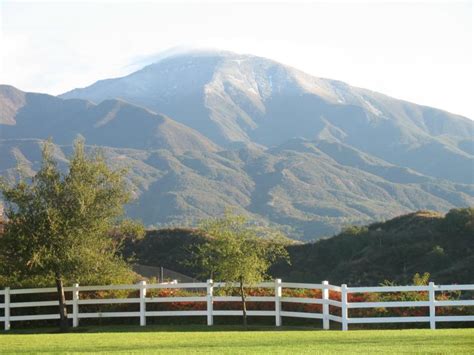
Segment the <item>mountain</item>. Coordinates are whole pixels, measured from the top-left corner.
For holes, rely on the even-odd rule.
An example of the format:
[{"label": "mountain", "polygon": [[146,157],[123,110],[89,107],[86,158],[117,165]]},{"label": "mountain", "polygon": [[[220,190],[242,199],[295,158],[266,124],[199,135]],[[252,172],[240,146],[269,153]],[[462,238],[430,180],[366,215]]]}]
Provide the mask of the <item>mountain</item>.
[{"label": "mountain", "polygon": [[[325,279],[335,284],[347,283],[352,286],[376,286],[387,280],[403,285],[410,284],[415,273],[430,273],[432,280],[439,284],[448,283],[470,284],[474,282],[474,276],[472,272],[474,244],[474,208],[452,209],[447,215],[431,211],[420,211],[400,216],[385,222],[378,222],[362,227],[350,228],[335,236],[312,243],[294,243],[286,246],[292,263],[279,263],[271,268],[270,273],[273,277],[296,282],[309,282],[318,283]],[[195,229],[175,229],[149,230],[143,240],[126,242],[125,256],[134,256],[138,263],[153,266],[162,266],[195,277],[199,275],[200,270],[181,261],[190,259],[190,254],[197,245],[209,240],[203,233]]]},{"label": "mountain", "polygon": [[17,163],[28,176],[38,169],[42,142],[51,136],[56,146],[56,157],[65,169],[73,138],[84,136],[89,149],[100,146],[112,167],[129,167],[128,179],[137,199],[126,208],[130,216],[140,218],[148,225],[193,225],[200,219],[222,213],[226,207],[233,206],[238,213],[248,214],[259,223],[275,225],[283,229],[293,238],[311,239],[333,234],[345,226],[384,219],[419,209],[446,211],[453,208],[474,205],[474,174],[473,121],[442,111],[397,100],[332,80],[314,78],[295,69],[267,59],[224,52],[195,52],[165,57],[141,70],[126,77],[101,81],[85,89],[77,89],[58,97],[43,94],[27,93],[6,85],[0,86],[0,174],[12,178],[18,175]]},{"label": "mountain", "polygon": [[[360,168],[342,165],[310,142],[296,141],[273,149],[242,148],[238,150],[225,150],[216,152],[190,151],[180,154],[174,153],[167,149],[145,150],[100,146],[110,165],[115,168],[127,167],[129,171],[128,179],[137,199],[128,206],[128,213],[133,217],[140,218],[148,225],[193,225],[201,219],[221,213],[226,207],[234,206],[237,213],[245,213],[261,223],[271,223],[282,228],[293,238],[311,239],[323,235],[331,235],[344,226],[385,218],[421,208],[434,208],[445,211],[455,206],[473,205],[474,186],[458,184],[425,176],[409,170],[373,160],[355,151],[353,160],[366,163]],[[34,139],[0,140],[0,150],[5,153],[0,161],[0,175],[16,177],[16,164],[22,165],[24,171],[31,174],[38,169],[41,153],[41,140]],[[71,154],[71,145],[56,145],[55,156],[66,169],[67,156]]]},{"label": "mountain", "polygon": [[120,100],[106,100],[97,105],[85,100],[65,100],[44,94],[24,93],[10,86],[0,85],[0,106],[7,108],[0,118],[2,139],[23,139],[27,138],[46,139],[50,137],[58,144],[69,144],[78,135],[84,136],[89,144],[104,145],[113,147],[147,149],[168,149],[173,152],[178,153],[188,150],[199,151],[203,150],[216,151],[218,147],[199,133],[162,115]]},{"label": "mountain", "polygon": [[78,98],[101,102],[107,99],[119,98],[167,115],[199,131],[217,144],[224,146],[233,142],[243,142],[262,145],[268,147],[281,144],[291,138],[300,137],[311,140],[323,140],[342,143],[396,165],[407,167],[428,175],[463,183],[472,183],[474,179],[474,123],[469,119],[440,110],[399,100],[371,91],[354,87],[339,81],[317,78],[298,70],[265,58],[226,52],[198,51],[168,56],[126,77],[100,81],[84,89],[76,89],[62,95],[63,98]]}]

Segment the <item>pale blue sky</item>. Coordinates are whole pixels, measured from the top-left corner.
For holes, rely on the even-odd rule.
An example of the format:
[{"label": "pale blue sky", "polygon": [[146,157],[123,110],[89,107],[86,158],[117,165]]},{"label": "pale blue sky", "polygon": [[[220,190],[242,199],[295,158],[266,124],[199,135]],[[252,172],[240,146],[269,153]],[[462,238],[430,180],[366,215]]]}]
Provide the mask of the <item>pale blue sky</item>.
[{"label": "pale blue sky", "polygon": [[122,1],[100,0],[76,2],[68,1],[22,1],[2,0],[0,7],[0,83],[15,85],[23,90],[58,94],[76,87],[82,87],[101,79],[127,74],[158,52],[177,46],[210,47],[260,55],[274,59],[301,69],[313,75],[336,79],[418,103],[429,105],[474,118],[473,95],[473,14],[472,1],[409,1],[387,2],[382,1],[282,2],[263,1],[259,3],[247,1],[234,2],[220,1]]}]

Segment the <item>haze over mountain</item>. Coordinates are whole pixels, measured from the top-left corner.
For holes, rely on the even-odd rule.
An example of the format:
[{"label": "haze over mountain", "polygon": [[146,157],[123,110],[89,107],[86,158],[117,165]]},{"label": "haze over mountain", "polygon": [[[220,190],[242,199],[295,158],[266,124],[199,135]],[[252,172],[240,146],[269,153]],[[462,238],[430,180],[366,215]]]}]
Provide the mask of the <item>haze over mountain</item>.
[{"label": "haze over mountain", "polygon": [[22,92],[10,86],[0,86],[0,101],[6,109],[0,120],[0,124],[4,125],[1,132],[2,139],[17,138],[33,138],[46,139],[50,136],[57,144],[69,144],[79,134],[87,138],[87,143],[95,145],[104,145],[113,147],[147,149],[168,149],[175,153],[181,153],[188,150],[198,150],[213,151],[217,150],[217,146],[197,132],[161,114],[157,114],[143,108],[115,99],[102,101],[99,105],[83,100],[64,100],[48,95]]},{"label": "haze over mountain", "polygon": [[312,77],[296,69],[262,58],[225,52],[188,52],[170,56],[125,77],[100,81],[84,89],[76,89],[57,97],[42,94],[26,93],[9,86],[0,86],[0,174],[10,176],[16,175],[15,165],[20,162],[30,174],[38,167],[40,142],[51,136],[57,145],[57,157],[64,162],[72,141],[79,134],[85,137],[87,144],[101,146],[112,166],[129,166],[129,178],[138,199],[127,209],[131,215],[142,218],[146,224],[193,223],[199,219],[220,213],[228,206],[235,206],[238,212],[251,214],[255,219],[276,224],[293,231],[290,236],[308,239],[333,233],[345,225],[387,218],[418,209],[446,210],[474,204],[474,122],[464,117],[402,101],[337,81]]},{"label": "haze over mountain", "polygon": [[264,58],[227,52],[195,51],[166,57],[159,61],[123,78],[103,80],[83,89],[77,89],[64,94],[62,98],[80,98],[100,102],[106,99],[117,98],[161,112],[197,130],[218,144],[225,145],[232,142],[256,143],[266,146],[278,145],[293,137],[301,137],[312,140],[320,139],[344,143],[395,164],[412,168],[426,174],[468,184],[473,181],[474,125],[470,119],[443,111],[398,100],[368,90],[352,87],[342,82],[312,77],[298,70]]}]

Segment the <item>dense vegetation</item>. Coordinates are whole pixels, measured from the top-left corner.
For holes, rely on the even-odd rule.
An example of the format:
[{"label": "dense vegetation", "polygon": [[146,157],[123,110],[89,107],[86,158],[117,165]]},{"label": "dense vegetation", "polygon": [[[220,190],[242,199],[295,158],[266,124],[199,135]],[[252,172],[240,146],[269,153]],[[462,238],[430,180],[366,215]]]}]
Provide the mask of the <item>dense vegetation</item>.
[{"label": "dense vegetation", "polygon": [[280,274],[293,281],[314,281],[326,279],[338,283],[361,284],[366,285],[377,284],[387,279],[402,284],[409,283],[415,273],[429,272],[433,281],[440,283],[474,283],[472,268],[474,264],[474,208],[451,210],[444,218],[441,214],[430,212],[418,212],[398,217],[383,223],[375,223],[366,227],[353,227],[332,238],[314,243],[289,247],[293,265],[289,268],[284,265],[274,270],[274,274]]},{"label": "dense vegetation", "polygon": [[[347,283],[351,285],[376,285],[388,280],[401,284],[410,284],[414,274],[429,272],[432,280],[438,283],[474,283],[472,268],[474,264],[474,208],[452,209],[446,216],[434,212],[422,211],[401,216],[385,222],[375,223],[365,227],[352,227],[333,237],[306,244],[291,244],[287,246],[291,261],[291,266],[284,263],[278,264],[269,271],[274,276],[293,281],[318,282],[326,279],[334,283]],[[144,239],[126,245],[126,256],[134,255],[137,262],[146,265],[163,266],[191,276],[199,275],[202,271],[189,267],[185,261],[189,258],[191,247],[206,240],[205,236],[197,230],[189,229],[166,229],[149,231]]]}]

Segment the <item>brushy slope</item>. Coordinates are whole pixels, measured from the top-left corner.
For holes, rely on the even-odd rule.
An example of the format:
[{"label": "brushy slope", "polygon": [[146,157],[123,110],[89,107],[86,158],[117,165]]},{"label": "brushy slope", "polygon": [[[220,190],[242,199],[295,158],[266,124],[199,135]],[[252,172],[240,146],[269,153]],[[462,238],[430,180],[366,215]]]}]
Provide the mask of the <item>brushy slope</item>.
[{"label": "brushy slope", "polygon": [[474,208],[452,210],[445,216],[431,212],[418,212],[398,217],[383,223],[375,223],[366,227],[358,227],[350,228],[335,237],[313,243],[289,247],[289,251],[292,259],[292,265],[276,267],[273,272],[292,280],[304,281],[329,280],[336,283],[347,283],[353,285],[377,285],[386,279],[401,284],[409,284],[414,274],[429,272],[432,280],[438,283],[474,283],[472,268],[474,264]]},{"label": "brushy slope", "polygon": [[[158,139],[164,149],[143,149],[100,147],[112,167],[128,168],[130,183],[135,193],[136,200],[128,207],[129,214],[144,221],[147,226],[191,226],[201,219],[220,214],[227,207],[234,207],[238,213],[248,214],[255,220],[280,226],[293,238],[307,240],[336,233],[344,226],[365,223],[388,218],[415,210],[426,209],[445,211],[458,206],[474,205],[474,185],[459,184],[422,175],[412,170],[395,166],[338,143],[316,143],[299,139],[292,140],[281,146],[266,150],[250,147],[217,152],[195,149],[191,138],[184,136],[182,144]],[[28,175],[39,169],[41,140],[18,140],[0,139],[0,148],[2,155],[0,162],[0,174],[4,176],[15,176],[18,163]],[[64,167],[72,148],[68,145],[57,145],[56,156]]]},{"label": "brushy slope", "polygon": [[[377,285],[387,280],[402,284],[409,284],[414,274],[429,272],[432,280],[438,283],[474,283],[472,268],[474,264],[474,208],[453,209],[445,216],[436,212],[422,211],[401,216],[385,222],[375,223],[365,227],[352,227],[333,237],[310,243],[288,245],[288,250],[291,260],[291,265],[283,264],[274,266],[271,272],[272,276],[295,282],[317,282],[328,280],[333,283],[346,283],[350,285]],[[194,277],[200,272],[186,265],[190,249],[205,238],[198,231],[190,229],[166,229],[155,231],[149,231],[145,239],[127,246],[126,251],[127,256],[135,253],[138,263],[148,265],[163,266]]]}]

